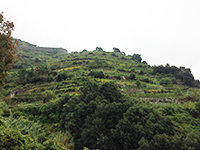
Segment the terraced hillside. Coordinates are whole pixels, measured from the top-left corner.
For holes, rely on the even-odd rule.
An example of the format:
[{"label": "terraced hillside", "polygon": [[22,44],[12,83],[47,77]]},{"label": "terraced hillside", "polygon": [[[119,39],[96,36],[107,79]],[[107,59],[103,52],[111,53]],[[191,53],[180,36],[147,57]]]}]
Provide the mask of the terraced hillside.
[{"label": "terraced hillside", "polygon": [[18,43],[19,46],[17,48],[19,49],[18,54],[20,57],[20,59],[13,65],[13,69],[18,69],[27,68],[38,65],[45,63],[48,63],[56,61],[62,58],[63,54],[67,53],[67,50],[62,48],[43,47],[39,47],[35,45],[29,43],[21,40],[19,39],[17,39]]},{"label": "terraced hillside", "polygon": [[[163,148],[163,144],[167,143],[167,149],[173,149],[173,145],[178,149],[186,149],[190,147],[197,150],[199,145],[200,129],[199,107],[200,99],[200,84],[198,80],[194,80],[191,70],[187,68],[167,65],[163,66],[151,66],[144,61],[138,53],[131,56],[127,56],[123,53],[119,52],[107,52],[100,50],[89,52],[85,50],[78,53],[62,53],[62,55],[57,51],[56,53],[39,50],[27,50],[23,49],[21,55],[21,60],[13,66],[23,65],[23,63],[30,61],[30,65],[24,65],[25,67],[18,67],[17,71],[11,70],[5,86],[1,91],[0,95],[2,102],[1,106],[3,111],[1,114],[5,117],[10,117],[10,125],[13,119],[20,121],[24,118],[28,121],[34,121],[42,132],[36,134],[36,129],[22,129],[18,126],[19,130],[25,134],[32,135],[31,138],[37,142],[38,146],[61,149],[142,149],[144,145],[148,149],[158,149],[159,146]],[[190,138],[196,139],[193,141],[187,139]],[[184,139],[185,145],[181,144]],[[162,136],[163,141],[160,140]]]},{"label": "terraced hillside", "polygon": [[[184,85],[183,81],[178,78],[173,74],[165,74],[163,73],[159,74],[155,74],[155,68],[147,64],[139,63],[135,61],[129,56],[125,56],[120,53],[98,52],[81,52],[83,53],[71,54],[66,54],[66,56],[59,61],[51,64],[52,65],[45,64],[46,66],[40,67],[40,64],[36,64],[38,68],[33,67],[32,70],[30,69],[23,70],[22,75],[14,73],[9,78],[10,82],[6,85],[10,88],[6,90],[11,92],[16,91],[18,91],[13,99],[17,99],[17,97],[25,97],[27,93],[29,98],[25,98],[28,102],[28,99],[37,93],[41,93],[42,89],[50,90],[55,93],[55,96],[61,96],[67,93],[71,94],[78,91],[81,86],[81,81],[87,79],[92,78],[99,82],[113,82],[117,84],[124,94],[141,99],[148,99],[152,101],[159,102],[173,102],[180,103],[184,101],[190,100],[194,101],[198,99],[199,95],[199,89]],[[23,76],[23,79],[21,79],[17,76]],[[15,87],[13,91],[12,91],[12,87]],[[12,81],[14,77],[15,81]],[[197,83],[199,82],[193,81],[191,81]],[[21,88],[16,88],[19,86]]]}]

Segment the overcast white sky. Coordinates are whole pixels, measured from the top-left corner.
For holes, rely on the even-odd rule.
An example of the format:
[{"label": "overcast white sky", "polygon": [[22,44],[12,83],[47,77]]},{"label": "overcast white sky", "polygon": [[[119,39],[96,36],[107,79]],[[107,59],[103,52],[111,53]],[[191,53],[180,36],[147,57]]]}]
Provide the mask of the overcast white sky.
[{"label": "overcast white sky", "polygon": [[116,47],[128,54],[141,54],[142,58],[151,65],[157,65],[169,63],[171,65],[180,66],[184,66],[191,69],[195,79],[200,79],[200,61],[199,57],[200,53],[200,0],[0,0],[0,12],[4,11],[4,16],[15,23],[15,30],[12,35],[16,38],[29,42],[38,46],[59,47],[66,48],[69,52],[74,51],[81,51],[84,49],[93,50],[97,47],[101,47],[106,51],[112,51],[112,47]]}]

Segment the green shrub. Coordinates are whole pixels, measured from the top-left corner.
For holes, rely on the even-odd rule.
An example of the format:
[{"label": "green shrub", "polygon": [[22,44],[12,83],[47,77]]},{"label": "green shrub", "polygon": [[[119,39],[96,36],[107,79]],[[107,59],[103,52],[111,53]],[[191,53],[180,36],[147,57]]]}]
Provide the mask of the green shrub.
[{"label": "green shrub", "polygon": [[118,78],[116,79],[121,80],[121,76],[119,75],[115,76],[115,78]]},{"label": "green shrub", "polygon": [[69,74],[67,74],[67,78],[72,79],[75,75],[71,73]]},{"label": "green shrub", "polygon": [[61,81],[67,79],[67,74],[64,72],[60,72],[56,77],[56,81]]},{"label": "green shrub", "polygon": [[91,71],[88,75],[94,78],[104,78],[105,77],[103,71]]},{"label": "green shrub", "polygon": [[35,106],[27,106],[29,107],[24,107],[23,112],[26,114],[30,114],[34,116],[37,115],[41,114],[40,113],[39,107]]},{"label": "green shrub", "polygon": [[118,57],[118,55],[114,53],[112,53],[111,56]]},{"label": "green shrub", "polygon": [[172,82],[173,84],[177,84],[177,82],[176,78],[172,78]]},{"label": "green shrub", "polygon": [[44,98],[43,101],[44,103],[48,101],[55,96],[55,93],[53,91],[49,90],[45,90],[42,94]]},{"label": "green shrub", "polygon": [[4,109],[3,112],[2,116],[4,117],[8,117],[12,114],[11,113],[9,109]]},{"label": "green shrub", "polygon": [[196,112],[198,117],[200,118],[200,102],[196,102],[195,105]]},{"label": "green shrub", "polygon": [[135,69],[131,69],[131,72],[135,73]]},{"label": "green shrub", "polygon": [[2,150],[15,150],[32,149],[41,149],[44,147],[40,144],[36,142],[38,141],[33,140],[29,135],[22,135],[20,131],[12,128],[8,128],[8,127],[4,125],[3,127],[1,124],[0,129],[0,146]]},{"label": "green shrub", "polygon": [[123,69],[117,69],[118,71],[123,72],[129,72],[127,70]]},{"label": "green shrub", "polygon": [[141,83],[138,79],[136,82],[137,87],[141,87]]},{"label": "green shrub", "polygon": [[129,79],[134,80],[135,80],[136,76],[135,74],[131,73],[129,77]]},{"label": "green shrub", "polygon": [[142,87],[145,88],[147,87],[147,84],[146,83],[142,83]]},{"label": "green shrub", "polygon": [[35,58],[35,62],[40,62],[42,61],[38,58]]},{"label": "green shrub", "polygon": [[22,116],[23,113],[19,111],[15,111],[13,114],[13,118],[16,118]]},{"label": "green shrub", "polygon": [[142,80],[145,82],[148,83],[150,83],[150,82],[149,78],[146,78]]},{"label": "green shrub", "polygon": [[165,85],[166,86],[170,84],[171,84],[171,80],[168,78],[162,78],[160,81],[160,85]]}]

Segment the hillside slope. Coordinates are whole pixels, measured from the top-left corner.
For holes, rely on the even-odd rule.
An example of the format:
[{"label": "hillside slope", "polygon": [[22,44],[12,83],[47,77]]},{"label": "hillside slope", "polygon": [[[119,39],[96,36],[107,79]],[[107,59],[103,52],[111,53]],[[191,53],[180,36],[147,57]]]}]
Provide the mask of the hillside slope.
[{"label": "hillside slope", "polygon": [[45,63],[53,62],[59,60],[61,56],[65,53],[67,53],[67,50],[62,48],[43,47],[39,47],[35,45],[29,43],[21,40],[20,39],[16,39],[18,43],[18,47],[17,48],[19,49],[18,54],[20,56],[20,60],[19,60],[13,65],[13,69],[19,69],[26,68],[38,65]]},{"label": "hillside slope", "polygon": [[[167,65],[165,66],[151,66],[144,62],[139,54],[135,54],[132,56],[125,56],[125,54],[120,52],[105,52],[100,49],[92,52],[84,51],[77,53],[53,53],[48,51],[22,50],[21,54],[22,58],[16,65],[25,64],[22,68],[11,70],[5,86],[1,91],[0,96],[1,100],[0,105],[2,109],[0,113],[6,125],[4,128],[16,128],[20,131],[20,135],[23,140],[23,135],[29,135],[33,143],[42,149],[46,147],[58,149],[118,149],[160,149],[164,147],[167,149],[198,149],[200,145],[200,108],[200,96],[199,81],[195,80],[190,69],[186,68]],[[31,65],[26,65],[27,60],[31,62]],[[31,44],[26,44],[31,47]],[[40,61],[36,60],[37,57]]]}]

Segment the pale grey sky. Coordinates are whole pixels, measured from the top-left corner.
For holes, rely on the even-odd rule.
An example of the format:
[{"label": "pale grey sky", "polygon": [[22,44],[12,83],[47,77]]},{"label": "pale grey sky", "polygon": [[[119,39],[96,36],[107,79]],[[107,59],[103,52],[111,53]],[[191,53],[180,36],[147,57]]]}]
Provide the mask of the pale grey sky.
[{"label": "pale grey sky", "polygon": [[191,69],[195,79],[200,79],[200,61],[199,57],[200,51],[200,0],[0,0],[0,11],[3,11],[6,18],[13,21],[15,25],[15,30],[12,36],[39,46],[60,47],[66,48],[69,52],[74,51],[81,51],[84,49],[93,50],[97,47],[101,47],[106,51],[112,51],[112,47],[116,47],[128,54],[132,55],[136,53],[141,54],[142,58],[151,65],[157,65],[169,63],[171,65],[180,66],[184,66]]}]

